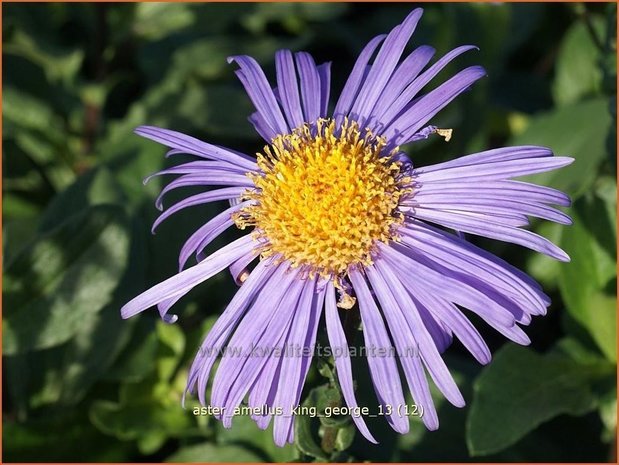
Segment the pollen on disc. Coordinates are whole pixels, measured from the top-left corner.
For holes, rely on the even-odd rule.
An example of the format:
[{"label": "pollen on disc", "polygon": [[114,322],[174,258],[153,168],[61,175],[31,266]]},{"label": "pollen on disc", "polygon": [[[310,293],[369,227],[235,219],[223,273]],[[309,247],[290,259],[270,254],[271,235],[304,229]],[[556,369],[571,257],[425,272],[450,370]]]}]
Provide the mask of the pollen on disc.
[{"label": "pollen on disc", "polygon": [[252,175],[256,189],[246,194],[247,198],[255,200],[255,204],[246,208],[234,218],[240,229],[253,224],[268,244],[263,254],[279,254],[296,266],[307,266],[311,271],[326,275],[342,275],[351,265],[371,263],[370,256],[376,241],[386,242],[393,236],[395,227],[402,219],[394,213],[401,197],[406,191],[400,165],[384,149],[385,141],[366,130],[360,130],[356,123],[346,121],[338,128],[333,120],[319,120],[315,127],[304,126],[287,135],[278,137],[258,155],[258,163],[261,173]]}]

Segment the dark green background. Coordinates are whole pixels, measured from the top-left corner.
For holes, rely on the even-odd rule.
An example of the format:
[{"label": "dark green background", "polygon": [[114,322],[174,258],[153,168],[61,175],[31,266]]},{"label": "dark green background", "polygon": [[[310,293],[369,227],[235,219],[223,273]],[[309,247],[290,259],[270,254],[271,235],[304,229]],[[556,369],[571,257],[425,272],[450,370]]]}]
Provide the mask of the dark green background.
[{"label": "dark green background", "polygon": [[[3,461],[280,461],[284,460],[479,461],[614,461],[616,390],[616,175],[616,45],[615,4],[429,4],[411,45],[432,44],[440,56],[459,44],[477,44],[481,50],[459,58],[437,81],[470,64],[484,65],[489,75],[437,117],[434,124],[455,129],[451,143],[436,137],[406,148],[418,166],[505,144],[540,144],[577,159],[571,167],[534,178],[573,195],[573,227],[534,223],[533,228],[562,245],[573,259],[564,265],[516,246],[471,238],[535,276],[554,300],[546,318],[536,318],[527,332],[533,341],[531,348],[517,348],[475,320],[496,355],[488,368],[479,367],[457,342],[444,355],[468,402],[464,409],[456,409],[437,396],[441,430],[428,434],[416,418],[407,436],[396,436],[381,419],[369,423],[382,445],[370,446],[344,417],[322,427],[317,420],[299,419],[297,447],[275,448],[269,431],[261,432],[247,418],[237,418],[231,431],[179,407],[188,367],[202,337],[235,290],[228,273],[221,273],[180,301],[177,325],[162,325],[153,310],[129,321],[119,319],[119,307],[130,298],[176,272],[176,256],[187,235],[223,206],[194,207],[165,222],[153,237],[148,230],[157,213],[153,205],[161,180],[142,186],[141,179],[165,165],[163,147],[135,136],[131,129],[142,124],[160,125],[253,154],[263,146],[246,119],[252,108],[225,57],[235,54],[250,53],[273,75],[273,53],[280,48],[311,51],[319,62],[333,60],[333,94],[338,94],[359,50],[372,36],[390,30],[414,7],[405,4],[3,4],[3,221],[4,245],[3,334]],[[303,396],[312,404],[339,403],[338,392],[323,387],[330,377],[328,359],[310,374]],[[371,389],[362,359],[354,367],[362,398],[372,406]],[[234,233],[215,242],[213,249],[228,241]]]}]

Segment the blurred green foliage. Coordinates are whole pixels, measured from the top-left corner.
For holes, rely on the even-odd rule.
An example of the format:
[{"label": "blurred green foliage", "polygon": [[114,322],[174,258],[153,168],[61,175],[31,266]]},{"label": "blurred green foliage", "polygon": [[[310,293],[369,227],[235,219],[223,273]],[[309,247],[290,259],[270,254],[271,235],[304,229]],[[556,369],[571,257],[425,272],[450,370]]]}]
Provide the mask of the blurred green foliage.
[{"label": "blurred green foliage", "polygon": [[[372,446],[356,433],[349,418],[298,419],[295,447],[275,448],[269,431],[260,431],[249,418],[238,417],[229,431],[211,418],[191,414],[196,399],[188,399],[185,411],[180,404],[188,367],[200,341],[234,291],[232,280],[222,272],[179,302],[180,323],[166,327],[152,311],[126,322],[119,319],[119,307],[128,299],[176,271],[176,254],[188,234],[220,207],[196,207],[163,224],[154,237],[148,232],[157,212],[152,203],[161,184],[142,185],[141,178],[165,166],[164,149],[131,133],[140,124],[160,125],[254,154],[262,145],[246,119],[252,107],[225,58],[232,54],[251,54],[273,75],[273,54],[278,48],[307,49],[320,61],[333,61],[333,96],[340,90],[359,50],[373,36],[391,29],[413,6],[403,4],[79,4],[3,4],[3,235],[4,239],[3,386],[3,461],[362,461],[615,461],[612,445],[616,427],[616,4],[429,4],[412,44],[428,43],[443,53],[460,44],[473,43],[481,50],[460,59],[437,79],[473,62],[487,67],[489,76],[438,116],[434,124],[455,129],[451,143],[431,139],[406,148],[416,164],[430,163],[505,144],[540,144],[577,159],[570,168],[534,177],[573,196],[573,227],[534,223],[534,229],[561,244],[573,259],[565,265],[514,246],[470,238],[532,274],[554,299],[548,315],[526,329],[534,343],[528,348],[513,347],[476,320],[496,355],[489,367],[479,367],[457,342],[444,354],[469,405],[460,411],[436,396],[442,428],[430,434],[415,417],[409,435],[397,436],[382,419],[367,419],[382,445]],[[329,360],[316,360],[303,395],[307,405],[340,405],[341,401]],[[369,406],[375,403],[364,360],[354,360],[360,399]],[[214,243],[214,249],[231,238],[226,236]]]}]

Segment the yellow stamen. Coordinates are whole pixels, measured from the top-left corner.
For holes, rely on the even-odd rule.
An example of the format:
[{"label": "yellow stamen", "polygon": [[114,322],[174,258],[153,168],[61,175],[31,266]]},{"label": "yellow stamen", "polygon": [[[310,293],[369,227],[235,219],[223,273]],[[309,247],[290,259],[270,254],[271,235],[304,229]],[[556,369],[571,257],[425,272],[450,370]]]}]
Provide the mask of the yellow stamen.
[{"label": "yellow stamen", "polygon": [[366,131],[360,131],[357,124],[346,121],[337,129],[333,120],[319,120],[313,129],[306,125],[287,135],[279,136],[256,157],[261,172],[249,174],[257,189],[246,192],[245,198],[255,200],[256,204],[245,208],[234,217],[237,226],[242,229],[254,225],[266,245],[262,252],[263,257],[280,254],[295,267],[307,266],[312,274],[335,277],[345,274],[350,266],[360,264],[371,265],[371,253],[377,241],[387,242],[394,236],[395,226],[403,220],[395,211],[401,197],[407,190],[404,186],[411,180],[401,172],[400,164],[384,153],[385,140]]}]

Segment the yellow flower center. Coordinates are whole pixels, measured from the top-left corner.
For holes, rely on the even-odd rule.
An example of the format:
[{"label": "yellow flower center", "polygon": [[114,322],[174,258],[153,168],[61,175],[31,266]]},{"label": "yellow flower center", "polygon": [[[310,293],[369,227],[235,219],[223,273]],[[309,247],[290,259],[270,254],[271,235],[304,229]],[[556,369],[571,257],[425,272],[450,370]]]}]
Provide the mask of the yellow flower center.
[{"label": "yellow flower center", "polygon": [[310,272],[336,278],[345,274],[350,266],[358,264],[371,265],[371,253],[377,241],[388,242],[394,235],[395,227],[403,218],[395,211],[410,179],[402,174],[400,164],[384,154],[385,139],[372,135],[368,130],[360,131],[357,124],[345,122],[337,129],[333,120],[319,120],[314,128],[303,126],[286,135],[279,136],[256,157],[261,172],[248,174],[257,188],[246,193],[245,198],[256,200],[255,204],[245,208],[234,217],[236,224],[241,229],[255,225],[257,233],[264,241],[263,257],[280,254],[294,266],[307,266]]}]

